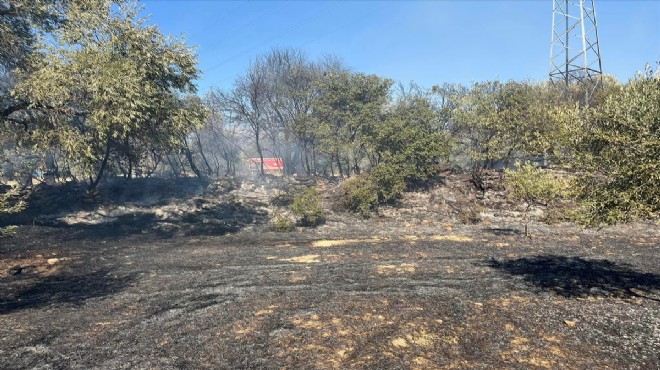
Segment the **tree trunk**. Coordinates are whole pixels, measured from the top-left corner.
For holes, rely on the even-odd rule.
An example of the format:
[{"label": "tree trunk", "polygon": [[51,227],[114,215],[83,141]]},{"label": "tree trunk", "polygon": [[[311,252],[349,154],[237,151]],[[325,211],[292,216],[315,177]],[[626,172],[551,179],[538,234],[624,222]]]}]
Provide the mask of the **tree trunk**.
[{"label": "tree trunk", "polygon": [[317,163],[315,146],[312,143],[312,149],[311,147],[312,153],[312,159],[311,163],[312,167],[312,172],[315,176],[316,175],[318,174],[317,169]]},{"label": "tree trunk", "polygon": [[341,161],[339,154],[336,154],[335,159],[336,157],[336,163],[338,168],[339,174],[339,176],[343,178],[343,171]]},{"label": "tree trunk", "polygon": [[88,192],[95,192],[98,185],[103,176],[104,172],[106,168],[110,153],[111,141],[110,137],[107,138],[105,153],[95,180],[90,175],[90,184],[88,187]]},{"label": "tree trunk", "polygon": [[307,148],[304,148],[302,152],[301,150],[301,155],[303,155],[303,162],[305,167],[305,171],[307,175],[307,176],[311,176],[312,172],[312,169],[310,165],[309,154]]},{"label": "tree trunk", "polygon": [[156,151],[152,149],[152,153],[153,157],[152,159],[154,163],[152,167],[148,169],[147,168],[146,177],[149,178],[155,172],[158,166],[158,165],[162,159],[162,156],[156,153]]},{"label": "tree trunk", "polygon": [[54,153],[51,151],[47,151],[45,158],[46,170],[44,176],[44,180],[46,184],[51,185],[55,185],[57,179],[59,175],[59,170],[56,162]]},{"label": "tree trunk", "polygon": [[264,159],[263,154],[262,148],[260,143],[258,131],[255,137],[255,144],[258,154],[260,160],[259,167],[260,177],[262,177],[263,178],[265,174],[263,160]]},{"label": "tree trunk", "polygon": [[128,158],[129,164],[127,176],[128,179],[132,179],[133,167],[133,162],[131,158],[130,157]]},{"label": "tree trunk", "polygon": [[172,170],[173,175],[174,173],[175,178],[179,178],[180,176],[177,166],[176,165],[175,166],[176,162],[173,162],[170,154],[166,154],[166,158]]},{"label": "tree trunk", "polygon": [[209,163],[204,153],[199,135],[197,131],[197,130],[194,131],[197,145],[198,148],[204,164],[207,169],[209,175],[211,175],[213,172]]},{"label": "tree trunk", "polygon": [[187,143],[183,149],[184,153],[184,155],[189,163],[191,169],[199,179],[205,179],[204,175],[199,169],[194,162],[194,157],[193,159],[192,153],[188,146],[187,147]]},{"label": "tree trunk", "polygon": [[360,175],[360,170],[358,158],[354,157],[354,166],[353,171],[356,175]]}]

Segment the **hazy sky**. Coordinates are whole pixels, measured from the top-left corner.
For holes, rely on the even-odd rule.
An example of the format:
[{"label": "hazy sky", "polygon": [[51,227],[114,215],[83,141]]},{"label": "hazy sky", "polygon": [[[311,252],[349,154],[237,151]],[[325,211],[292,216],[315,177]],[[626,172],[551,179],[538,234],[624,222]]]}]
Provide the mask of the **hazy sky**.
[{"label": "hazy sky", "polygon": [[[228,87],[256,56],[267,52],[274,47],[293,47],[303,49],[312,60],[327,53],[339,56],[352,70],[376,74],[403,82],[414,81],[425,87],[446,82],[466,83],[491,79],[546,79],[548,72],[552,9],[552,0],[516,1],[306,1],[208,1],[144,0],[145,13],[151,14],[151,23],[157,24],[163,33],[175,35],[186,34],[189,45],[196,45],[203,75],[199,82],[201,93],[212,87]],[[595,0],[604,71],[626,81],[647,64],[660,60],[660,1],[633,1]]]}]

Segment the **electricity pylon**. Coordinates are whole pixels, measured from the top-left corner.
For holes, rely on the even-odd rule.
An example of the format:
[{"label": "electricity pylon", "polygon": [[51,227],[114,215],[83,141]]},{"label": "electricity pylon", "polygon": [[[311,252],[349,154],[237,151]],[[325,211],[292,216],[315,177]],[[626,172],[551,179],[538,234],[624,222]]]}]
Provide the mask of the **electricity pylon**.
[{"label": "electricity pylon", "polygon": [[553,0],[553,20],[550,59],[550,70],[549,74],[550,80],[554,85],[562,85],[567,96],[572,86],[579,86],[579,90],[584,90],[584,101],[586,106],[596,90],[602,86],[602,66],[594,0]]}]

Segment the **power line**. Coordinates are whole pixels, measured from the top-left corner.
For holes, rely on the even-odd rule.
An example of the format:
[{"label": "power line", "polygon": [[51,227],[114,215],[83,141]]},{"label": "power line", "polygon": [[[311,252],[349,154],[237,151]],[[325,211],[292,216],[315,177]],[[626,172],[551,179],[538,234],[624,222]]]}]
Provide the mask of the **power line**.
[{"label": "power line", "polygon": [[342,29],[344,29],[349,25],[354,24],[376,14],[382,11],[391,6],[390,4],[386,6],[382,7],[375,10],[367,13],[349,22],[345,23],[340,26],[336,27],[328,32],[322,35],[304,43],[299,45],[298,48],[302,48],[308,45],[326,37]]},{"label": "power line", "polygon": [[206,69],[205,72],[209,72],[238,58],[252,51],[257,48],[278,38],[285,34],[302,26],[312,21],[331,9],[337,7],[340,3],[336,3],[323,9],[320,11],[285,29],[269,38],[262,41],[254,44],[246,49],[234,55],[211,67]]},{"label": "power line", "polygon": [[193,38],[202,34],[209,30],[212,27],[216,25],[221,21],[226,19],[235,14],[240,10],[250,3],[248,2],[250,1],[243,1],[240,5],[229,10],[225,15],[221,17],[216,19],[209,24],[203,27],[201,30],[190,36],[190,38]]},{"label": "power line", "polygon": [[210,45],[211,47],[215,46],[229,38],[229,36],[233,35],[237,33],[248,29],[257,24],[262,20],[284,7],[288,3],[281,3],[277,6],[267,11],[262,13],[251,21],[244,25],[238,28],[233,31],[226,33],[220,38],[215,40],[214,43]]}]

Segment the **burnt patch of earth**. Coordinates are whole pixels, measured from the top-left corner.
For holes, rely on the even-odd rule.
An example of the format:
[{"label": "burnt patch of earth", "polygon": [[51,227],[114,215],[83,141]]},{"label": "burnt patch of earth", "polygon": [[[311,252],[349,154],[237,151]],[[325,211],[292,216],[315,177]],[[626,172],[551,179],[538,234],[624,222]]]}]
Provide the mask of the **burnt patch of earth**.
[{"label": "burnt patch of earth", "polygon": [[165,238],[153,233],[133,233],[106,240],[83,235],[68,239],[59,227],[21,226],[15,238],[1,240],[0,257],[3,261],[53,253],[63,260],[52,274],[29,273],[0,276],[0,368],[15,369],[46,368],[306,368],[395,368],[418,369],[451,368],[658,368],[660,347],[659,232],[645,223],[596,233],[562,225],[547,229],[535,224],[536,238],[485,233],[481,225],[439,224],[395,228],[392,219],[380,218],[338,226],[333,224],[310,230],[281,234],[254,228],[223,234],[174,234]]},{"label": "burnt patch of earth", "polygon": [[241,181],[226,179],[209,184],[195,179],[112,179],[103,184],[97,201],[87,202],[83,184],[69,183],[55,186],[41,185],[26,194],[27,208],[18,214],[0,216],[0,225],[34,225],[60,228],[67,239],[114,239],[129,235],[149,233],[159,237],[170,237],[176,234],[189,235],[220,235],[238,231],[247,226],[263,224],[267,218],[268,195],[266,190],[256,188],[255,184],[248,184],[247,189],[241,189]]},{"label": "burnt patch of earth", "polygon": [[660,368],[660,229],[651,222],[609,228],[599,231],[579,229],[565,222],[553,225],[531,222],[532,239],[521,235],[521,211],[495,194],[485,193],[497,206],[480,210],[478,224],[463,225],[453,215],[475,196],[464,184],[448,178],[445,186],[406,194],[397,207],[386,206],[370,220],[332,210],[330,196],[336,184],[318,183],[328,212],[326,224],[282,234],[269,231],[268,219],[284,208],[301,184],[234,183],[210,184],[196,192],[184,191],[151,199],[125,194],[122,202],[105,199],[99,204],[54,212],[19,226],[15,236],[0,241],[0,369],[66,368],[79,369],[181,368],[328,369],[559,368]]}]

